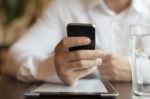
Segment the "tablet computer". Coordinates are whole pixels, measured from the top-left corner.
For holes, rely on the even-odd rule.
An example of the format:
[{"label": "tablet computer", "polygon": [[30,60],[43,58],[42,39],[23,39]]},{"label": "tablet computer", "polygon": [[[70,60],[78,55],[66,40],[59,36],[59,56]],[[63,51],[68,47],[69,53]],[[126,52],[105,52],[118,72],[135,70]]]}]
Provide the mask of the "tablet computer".
[{"label": "tablet computer", "polygon": [[24,94],[26,97],[41,97],[45,96],[56,97],[88,97],[86,96],[91,97],[115,97],[119,95],[119,94],[115,88],[107,81],[102,81],[98,79],[80,79],[78,82],[78,84],[72,86],[68,86],[60,84],[48,83],[40,83],[32,85]]}]

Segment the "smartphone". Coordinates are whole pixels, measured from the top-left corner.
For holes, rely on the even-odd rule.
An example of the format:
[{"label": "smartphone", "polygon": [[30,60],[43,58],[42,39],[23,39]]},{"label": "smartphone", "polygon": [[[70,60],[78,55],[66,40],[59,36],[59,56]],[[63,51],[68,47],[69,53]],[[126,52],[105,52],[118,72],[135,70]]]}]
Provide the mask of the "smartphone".
[{"label": "smartphone", "polygon": [[77,46],[69,48],[69,51],[84,50],[86,49],[93,50],[95,49],[95,26],[93,24],[81,23],[69,23],[67,27],[67,33],[68,37],[83,37],[84,36],[90,38],[91,42],[90,44],[81,46]]}]

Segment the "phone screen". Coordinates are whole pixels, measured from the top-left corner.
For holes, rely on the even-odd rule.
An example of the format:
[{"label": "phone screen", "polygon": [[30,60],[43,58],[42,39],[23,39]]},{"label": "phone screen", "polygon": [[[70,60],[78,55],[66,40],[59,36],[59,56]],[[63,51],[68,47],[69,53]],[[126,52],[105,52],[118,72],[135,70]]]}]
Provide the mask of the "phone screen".
[{"label": "phone screen", "polygon": [[74,23],[70,23],[69,25],[68,23],[67,30],[68,37],[74,37],[85,36],[90,38],[91,42],[89,45],[85,45],[81,46],[72,47],[69,49],[70,51],[83,50],[88,49],[92,50],[95,49],[95,26],[92,24],[88,24]]}]

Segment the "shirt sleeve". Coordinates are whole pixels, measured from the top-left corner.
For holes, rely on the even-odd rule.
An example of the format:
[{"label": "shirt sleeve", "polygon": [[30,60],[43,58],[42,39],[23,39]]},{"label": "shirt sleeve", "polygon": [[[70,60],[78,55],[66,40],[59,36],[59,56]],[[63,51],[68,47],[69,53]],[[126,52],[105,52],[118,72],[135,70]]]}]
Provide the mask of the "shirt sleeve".
[{"label": "shirt sleeve", "polygon": [[61,40],[65,33],[62,33],[65,31],[61,28],[64,28],[61,22],[58,14],[59,12],[56,4],[53,4],[52,6],[48,8],[35,24],[27,31],[23,37],[22,37],[10,48],[8,56],[7,63],[8,63],[4,68],[5,73],[11,75],[15,77],[19,80],[26,82],[41,81],[51,82],[58,83],[62,83],[58,76],[57,75],[55,68],[54,57],[55,56],[53,50],[54,52],[55,47],[60,40]]}]

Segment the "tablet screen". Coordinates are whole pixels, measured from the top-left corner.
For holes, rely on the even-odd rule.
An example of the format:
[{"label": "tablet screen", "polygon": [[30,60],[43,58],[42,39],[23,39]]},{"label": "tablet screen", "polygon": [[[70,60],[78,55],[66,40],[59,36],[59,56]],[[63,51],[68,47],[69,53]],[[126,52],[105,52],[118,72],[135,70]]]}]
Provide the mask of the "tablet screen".
[{"label": "tablet screen", "polygon": [[90,92],[95,93],[95,92],[104,93],[108,93],[108,92],[104,85],[102,81],[98,79],[80,79],[78,82],[78,84],[72,86],[68,86],[60,84],[44,83],[35,89],[35,92],[41,92],[39,93],[43,92],[41,93],[47,92],[45,93],[50,92],[62,92],[60,93],[64,92],[79,93],[92,93]]}]

